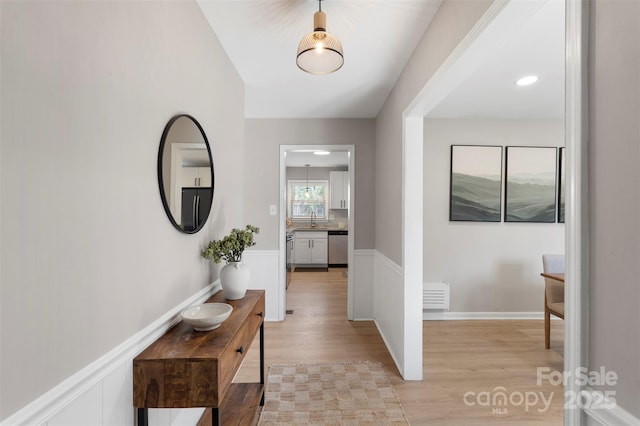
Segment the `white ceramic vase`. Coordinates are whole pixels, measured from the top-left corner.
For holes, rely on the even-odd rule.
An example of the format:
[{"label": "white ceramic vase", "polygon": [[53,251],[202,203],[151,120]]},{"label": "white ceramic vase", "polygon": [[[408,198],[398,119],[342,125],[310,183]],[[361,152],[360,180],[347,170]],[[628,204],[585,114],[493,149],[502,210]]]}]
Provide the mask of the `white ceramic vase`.
[{"label": "white ceramic vase", "polygon": [[220,273],[220,278],[222,289],[226,298],[229,300],[237,300],[242,298],[245,296],[250,280],[250,268],[240,262],[230,262],[223,267]]}]

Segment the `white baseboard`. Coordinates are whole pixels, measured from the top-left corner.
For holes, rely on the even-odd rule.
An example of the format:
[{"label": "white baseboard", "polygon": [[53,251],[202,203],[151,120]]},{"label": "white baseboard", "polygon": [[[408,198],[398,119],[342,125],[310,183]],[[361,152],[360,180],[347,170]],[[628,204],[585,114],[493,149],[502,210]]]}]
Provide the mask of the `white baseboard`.
[{"label": "white baseboard", "polygon": [[544,320],[544,312],[461,312],[439,311],[423,311],[423,320]]},{"label": "white baseboard", "polygon": [[[626,425],[631,426],[636,425],[640,425],[640,419],[625,410],[621,407],[613,400],[604,396],[603,392],[588,387],[584,390],[592,395],[598,395],[590,397],[590,401],[597,401],[598,403],[584,408],[584,413],[601,424],[606,426],[615,425]],[[613,408],[603,408],[610,406]]]},{"label": "white baseboard", "polygon": [[[220,290],[219,280],[210,284],[166,313],[160,318],[81,370],[77,372],[3,421],[0,426],[59,424],[61,419],[75,419],[76,424],[82,424],[82,415],[87,412],[87,400],[95,410],[102,413],[103,424],[107,424],[104,419],[109,419],[111,413],[105,412],[104,401],[112,400],[114,396],[104,394],[105,389],[110,389],[115,394],[123,392],[127,394],[132,394],[132,383],[124,383],[119,388],[110,386],[109,375],[120,374],[120,370],[126,370],[121,374],[126,374],[127,368],[135,356],[157,339],[180,320],[179,312],[190,305],[201,303]],[[131,414],[127,416],[133,422],[133,405],[113,407],[117,411],[125,410]],[[76,402],[82,400],[82,405]]]},{"label": "white baseboard", "polygon": [[378,321],[374,320],[374,323],[390,355],[399,371],[401,375],[403,371],[402,364],[396,355],[396,351],[392,349],[392,343],[387,338],[385,333],[378,322]]}]

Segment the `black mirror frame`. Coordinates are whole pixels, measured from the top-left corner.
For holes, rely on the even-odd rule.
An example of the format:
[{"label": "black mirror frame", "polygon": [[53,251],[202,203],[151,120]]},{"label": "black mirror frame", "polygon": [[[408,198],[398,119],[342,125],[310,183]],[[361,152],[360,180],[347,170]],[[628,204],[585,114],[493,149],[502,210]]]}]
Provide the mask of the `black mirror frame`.
[{"label": "black mirror frame", "polygon": [[198,232],[203,228],[207,221],[209,216],[193,230],[185,230],[177,223],[170,208],[165,191],[163,177],[163,155],[167,136],[174,122],[180,118],[185,117],[191,120],[197,127],[203,137],[209,159],[211,175],[211,205],[209,211],[210,212],[213,202],[215,191],[215,180],[214,165],[211,150],[208,139],[200,123],[192,116],[188,114],[178,114],[171,118],[166,124],[162,134],[158,153],[157,164],[157,176],[161,199],[166,214],[173,226],[180,232],[188,234],[194,234]]}]

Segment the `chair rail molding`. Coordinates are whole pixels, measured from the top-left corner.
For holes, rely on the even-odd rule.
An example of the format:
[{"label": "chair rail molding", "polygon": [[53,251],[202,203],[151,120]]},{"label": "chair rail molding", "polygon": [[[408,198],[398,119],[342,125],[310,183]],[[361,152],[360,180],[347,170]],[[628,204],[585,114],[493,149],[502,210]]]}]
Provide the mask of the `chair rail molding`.
[{"label": "chair rail molding", "polygon": [[[87,401],[102,415],[102,424],[113,424],[113,418],[110,422],[103,419],[110,417],[105,401],[116,401],[113,410],[127,415],[122,417],[130,420],[133,426],[134,413],[132,404],[117,404],[123,400],[132,401],[126,398],[119,400],[117,395],[132,395],[132,383],[129,381],[113,388],[105,385],[111,376],[119,374],[124,365],[127,371],[131,370],[133,358],[141,351],[181,320],[179,313],[185,308],[205,301],[214,294],[221,290],[219,280],[208,285],[192,296],[180,303],[148,326],[141,330],[107,353],[71,376],[12,415],[2,421],[1,426],[57,424],[65,424],[65,420],[57,422],[60,418],[74,420],[76,424],[82,424],[82,416],[87,413]],[[177,412],[166,412],[166,416],[180,416]],[[106,395],[109,391],[114,395]]]}]

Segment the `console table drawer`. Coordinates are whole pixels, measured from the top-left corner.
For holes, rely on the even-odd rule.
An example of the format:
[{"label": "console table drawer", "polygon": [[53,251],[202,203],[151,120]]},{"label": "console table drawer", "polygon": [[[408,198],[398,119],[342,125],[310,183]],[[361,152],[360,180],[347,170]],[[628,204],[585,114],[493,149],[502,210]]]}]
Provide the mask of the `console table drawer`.
[{"label": "console table drawer", "polygon": [[234,337],[225,351],[220,358],[219,362],[220,388],[220,399],[223,399],[237,370],[244,359],[258,330],[263,322],[264,312],[264,298],[261,298],[252,310],[247,319]]},{"label": "console table drawer", "polygon": [[245,323],[231,342],[229,346],[221,356],[219,360],[219,372],[220,378],[219,383],[220,395],[220,399],[223,399],[233,379],[237,370],[240,366],[253,340],[253,334],[249,334],[249,324]]},{"label": "console table drawer", "polygon": [[249,317],[249,332],[254,336],[256,335],[257,331],[260,327],[264,321],[265,309],[265,299],[261,298],[256,304],[252,311],[251,315]]}]

